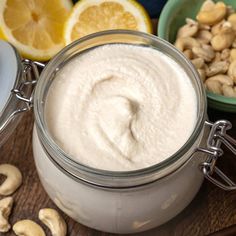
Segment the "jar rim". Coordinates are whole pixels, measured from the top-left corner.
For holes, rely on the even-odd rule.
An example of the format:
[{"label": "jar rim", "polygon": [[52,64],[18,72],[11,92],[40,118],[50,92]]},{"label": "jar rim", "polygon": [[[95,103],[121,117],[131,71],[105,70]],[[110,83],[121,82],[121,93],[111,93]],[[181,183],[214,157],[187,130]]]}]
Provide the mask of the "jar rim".
[{"label": "jar rim", "polygon": [[[35,90],[34,99],[34,111],[37,129],[40,140],[45,149],[49,149],[55,153],[57,153],[57,157],[61,161],[55,160],[58,163],[64,162],[63,163],[72,167],[76,170],[80,170],[86,173],[89,173],[93,175],[110,177],[114,178],[118,178],[150,174],[166,168],[180,159],[198,138],[204,125],[206,116],[206,96],[204,87],[198,74],[192,63],[179,51],[170,43],[156,36],[137,31],[127,30],[110,30],[91,34],[75,41],[60,51],[47,65],[41,74]],[[175,153],[166,159],[159,163],[142,169],[127,171],[112,171],[94,168],[81,163],[72,158],[67,154],[56,144],[46,126],[46,122],[44,121],[43,102],[42,96],[43,94],[42,90],[46,89],[45,79],[49,73],[55,72],[60,64],[60,59],[69,51],[84,42],[104,36],[115,36],[117,35],[133,35],[147,40],[155,41],[177,56],[191,73],[197,85],[197,89],[196,93],[198,110],[197,113],[197,118],[194,130],[185,144]]]}]

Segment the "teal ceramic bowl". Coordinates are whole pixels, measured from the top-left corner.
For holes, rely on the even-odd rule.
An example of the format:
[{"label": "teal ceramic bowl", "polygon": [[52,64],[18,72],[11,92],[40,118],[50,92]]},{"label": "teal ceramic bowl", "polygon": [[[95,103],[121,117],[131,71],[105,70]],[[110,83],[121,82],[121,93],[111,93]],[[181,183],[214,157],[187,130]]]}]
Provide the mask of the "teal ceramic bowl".
[{"label": "teal ceramic bowl", "polygon": [[[175,41],[177,32],[180,27],[185,24],[185,19],[190,18],[195,19],[198,12],[204,0],[169,0],[163,9],[159,19],[158,32],[158,36],[172,43],[176,42]],[[209,106],[218,110],[232,112],[236,113],[236,98],[230,98],[208,92],[207,91],[208,103]],[[219,0],[224,2],[228,5],[233,6],[236,10],[236,0]],[[217,2],[219,1],[214,1]]]}]

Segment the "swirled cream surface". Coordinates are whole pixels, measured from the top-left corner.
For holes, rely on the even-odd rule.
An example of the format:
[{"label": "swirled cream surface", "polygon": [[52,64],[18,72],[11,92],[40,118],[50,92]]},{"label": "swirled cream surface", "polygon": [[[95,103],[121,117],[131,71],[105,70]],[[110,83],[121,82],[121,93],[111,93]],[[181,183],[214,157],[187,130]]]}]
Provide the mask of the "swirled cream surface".
[{"label": "swirled cream surface", "polygon": [[117,44],[98,47],[76,57],[69,61],[57,74],[49,90],[46,102],[46,121],[50,132],[56,143],[69,155],[79,162],[91,167],[108,170],[119,171],[126,171],[144,168],[159,163],[172,155],[184,145],[192,133],[196,122],[197,111],[196,96],[192,83],[182,68],[172,59],[157,50],[146,47]]}]

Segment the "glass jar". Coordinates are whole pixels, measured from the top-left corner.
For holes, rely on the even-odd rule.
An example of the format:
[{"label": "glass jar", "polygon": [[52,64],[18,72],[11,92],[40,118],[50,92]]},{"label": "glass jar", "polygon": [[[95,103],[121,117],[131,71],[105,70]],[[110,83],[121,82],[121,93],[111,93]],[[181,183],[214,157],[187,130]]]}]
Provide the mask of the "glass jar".
[{"label": "glass jar", "polygon": [[[177,50],[169,43],[154,36],[145,34],[140,32],[118,30],[98,33],[79,40],[66,47],[49,62],[42,72],[39,78],[36,68],[36,64],[43,67],[43,65],[29,60],[24,61],[24,74],[27,79],[23,81],[23,86],[13,89],[13,92],[29,110],[34,105],[35,124],[33,134],[33,150],[36,167],[41,181],[46,191],[50,197],[59,208],[75,220],[90,227],[103,231],[115,233],[131,233],[144,231],[162,224],[174,217],[188,205],[197,193],[202,183],[204,176],[217,185],[225,189],[236,189],[234,183],[225,176],[216,166],[216,159],[223,154],[220,144],[225,143],[231,150],[235,152],[233,145],[235,141],[225,133],[232,125],[227,121],[219,121],[213,124],[207,121],[206,108],[206,97],[204,89],[198,74],[191,63]],[[101,45],[119,43],[139,45],[146,47],[151,47],[164,53],[176,61],[187,73],[194,87],[197,97],[197,120],[195,128],[191,136],[182,148],[166,160],[156,165],[144,169],[123,172],[99,170],[82,164],[68,156],[55,142],[48,131],[45,119],[45,102],[49,88],[59,70],[73,57]],[[21,90],[24,88],[37,83],[31,96],[27,97]],[[214,179],[211,174],[215,171],[225,182]],[[32,79],[32,72],[38,81]]]}]

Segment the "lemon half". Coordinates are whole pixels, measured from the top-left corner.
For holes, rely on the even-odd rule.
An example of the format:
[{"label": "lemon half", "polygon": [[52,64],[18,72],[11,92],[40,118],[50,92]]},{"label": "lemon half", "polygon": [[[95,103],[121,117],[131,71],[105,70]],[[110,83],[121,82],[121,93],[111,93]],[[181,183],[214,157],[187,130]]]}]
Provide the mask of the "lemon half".
[{"label": "lemon half", "polygon": [[0,26],[2,33],[2,38],[4,38],[16,47],[23,56],[35,60],[48,60],[64,47],[63,32],[64,24],[71,10],[73,5],[70,0],[0,0]]},{"label": "lemon half", "polygon": [[75,40],[87,35],[97,32],[105,30],[118,29],[123,29],[136,30],[148,33],[152,33],[152,25],[151,20],[148,14],[144,8],[140,4],[134,0],[80,0],[74,7],[65,25],[64,36],[65,41],[67,45]]}]

